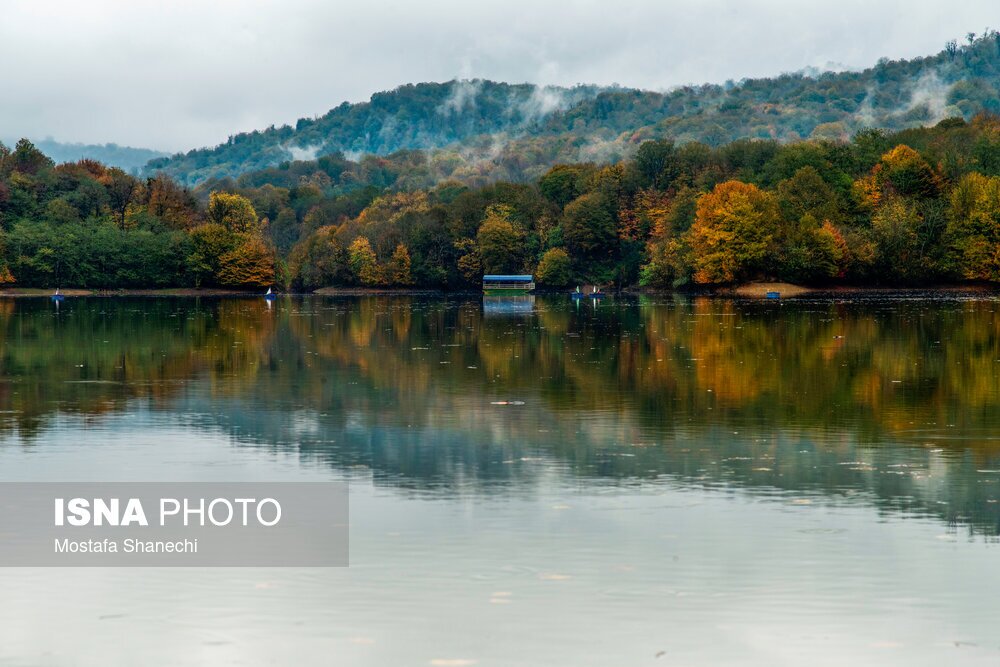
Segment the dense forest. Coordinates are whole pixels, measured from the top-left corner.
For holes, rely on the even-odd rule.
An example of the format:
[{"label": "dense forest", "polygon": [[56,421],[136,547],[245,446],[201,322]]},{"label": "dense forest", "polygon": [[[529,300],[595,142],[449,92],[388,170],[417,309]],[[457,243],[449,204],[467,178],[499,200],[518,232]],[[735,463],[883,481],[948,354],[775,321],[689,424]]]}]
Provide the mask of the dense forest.
[{"label": "dense forest", "polygon": [[164,173],[191,187],[212,179],[234,178],[291,161],[339,153],[352,158],[418,150],[428,173],[474,185],[503,180],[533,182],[555,164],[578,162],[616,162],[632,156],[644,140],[667,139],[679,144],[698,142],[714,147],[745,138],[791,142],[805,139],[844,141],[868,126],[895,130],[930,125],[950,116],[970,120],[981,112],[1000,113],[1000,34],[989,29],[979,36],[970,33],[962,46],[952,41],[937,55],[909,60],[884,60],[864,71],[801,73],[715,85],[685,86],[666,92],[584,86],[569,89],[477,81],[415,84],[373,95],[369,102],[340,105],[319,118],[301,119],[294,125],[234,135],[223,145],[150,161],[145,174]]},{"label": "dense forest", "polygon": [[172,286],[254,288],[277,285],[303,291],[331,285],[432,287],[458,289],[476,286],[483,273],[532,272],[543,287],[559,288],[583,281],[624,286],[720,285],[770,277],[808,284],[845,283],[907,285],[966,280],[1000,281],[1000,119],[984,113],[967,122],[961,117],[948,118],[929,128],[859,131],[848,141],[825,139],[786,143],[747,138],[719,146],[658,140],[641,142],[633,158],[612,164],[560,163],[532,182],[498,182],[472,186],[448,179],[429,187],[414,187],[411,177],[426,167],[409,153],[351,161],[339,156],[326,156],[187,189],[163,174],[141,179],[90,160],[57,165],[25,139],[11,149],[0,147],[0,281],[21,286],[124,287]]},{"label": "dense forest", "polygon": [[663,288],[777,279],[807,284],[915,285],[946,281],[1000,281],[1000,33],[989,31],[927,58],[882,63],[864,72],[805,74],[658,93],[582,86],[566,89],[472,81],[406,86],[290,127],[234,136],[224,146],[152,161],[143,176],[93,159],[57,162],[26,139],[0,149],[0,283],[28,287],[134,288],[195,287],[314,289],[327,286],[416,286],[458,290],[478,285],[482,273],[533,273],[542,287],[559,288],[582,282]]}]

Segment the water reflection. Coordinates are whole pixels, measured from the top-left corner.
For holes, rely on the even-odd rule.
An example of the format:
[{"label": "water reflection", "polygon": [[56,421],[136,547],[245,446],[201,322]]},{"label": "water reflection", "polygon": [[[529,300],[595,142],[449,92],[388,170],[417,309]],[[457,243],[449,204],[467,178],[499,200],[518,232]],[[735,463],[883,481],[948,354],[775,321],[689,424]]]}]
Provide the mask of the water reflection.
[{"label": "water reflection", "polygon": [[415,493],[530,494],[553,477],[595,485],[671,482],[828,503],[862,503],[896,515],[928,516],[989,535],[1000,533],[1000,317],[995,300],[937,299],[765,303],[700,299],[617,299],[581,306],[562,296],[515,303],[459,299],[369,298],[245,299],[67,299],[58,312],[46,300],[0,301],[0,422],[5,446],[45,446],[46,438],[68,428],[66,415],[94,424],[143,406],[192,428],[225,430],[236,444],[292,452],[305,461],[369,477],[378,485]]},{"label": "water reflection", "polygon": [[535,301],[535,295],[517,295],[513,296],[483,296],[483,312],[485,316],[529,315],[534,311]]}]

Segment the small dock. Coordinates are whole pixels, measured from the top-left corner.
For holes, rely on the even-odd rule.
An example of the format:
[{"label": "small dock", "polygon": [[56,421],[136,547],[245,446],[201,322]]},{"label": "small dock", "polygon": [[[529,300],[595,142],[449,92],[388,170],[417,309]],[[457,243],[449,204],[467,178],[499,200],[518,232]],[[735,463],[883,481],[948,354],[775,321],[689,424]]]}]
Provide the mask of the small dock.
[{"label": "small dock", "polygon": [[483,276],[483,293],[487,295],[512,295],[525,294],[535,289],[535,285],[532,275],[510,275],[488,274]]}]

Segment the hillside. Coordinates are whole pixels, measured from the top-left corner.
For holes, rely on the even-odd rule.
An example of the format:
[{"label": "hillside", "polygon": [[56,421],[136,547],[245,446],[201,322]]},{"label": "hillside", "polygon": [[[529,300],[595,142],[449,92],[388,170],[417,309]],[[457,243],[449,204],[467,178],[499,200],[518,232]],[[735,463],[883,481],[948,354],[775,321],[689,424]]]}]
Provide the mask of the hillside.
[{"label": "hillside", "polygon": [[373,95],[370,102],[340,105],[320,118],[299,120],[295,127],[285,126],[235,135],[224,144],[152,161],[146,171],[163,172],[189,185],[273,167],[290,160],[304,160],[339,152],[352,159],[364,154],[385,155],[401,150],[448,151],[459,170],[481,172],[480,161],[505,165],[495,178],[532,179],[553,163],[578,160],[615,161],[630,154],[645,139],[668,138],[680,143],[699,141],[714,147],[743,137],[787,141],[809,138],[844,140],[863,127],[879,127],[894,130],[931,125],[948,116],[962,116],[968,120],[981,111],[1000,112],[1000,37],[991,31],[960,46],[952,42],[937,55],[909,60],[883,61],[861,72],[798,73],[717,85],[682,87],[666,93],[588,86],[569,89],[477,81],[414,84]]},{"label": "hillside", "polygon": [[424,83],[402,86],[392,91],[377,93],[367,102],[356,104],[343,103],[320,118],[298,120],[295,126],[270,127],[264,130],[234,135],[224,144],[152,161],[147,167],[148,172],[163,172],[192,186],[210,178],[234,177],[250,171],[274,166],[292,159],[302,160],[340,152],[352,157],[367,154],[382,155],[405,149],[433,149],[483,135],[523,134],[553,112],[571,107],[598,94],[599,88],[592,86],[570,88],[540,87],[528,84],[516,85],[486,81],[453,81],[445,83]]}]

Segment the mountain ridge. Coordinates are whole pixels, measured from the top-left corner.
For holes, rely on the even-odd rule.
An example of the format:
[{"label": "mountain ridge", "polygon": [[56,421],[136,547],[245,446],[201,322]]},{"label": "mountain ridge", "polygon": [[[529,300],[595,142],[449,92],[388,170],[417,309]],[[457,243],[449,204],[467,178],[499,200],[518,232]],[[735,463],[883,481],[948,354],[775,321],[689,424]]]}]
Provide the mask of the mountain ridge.
[{"label": "mountain ridge", "polygon": [[[294,124],[237,134],[221,145],[152,160],[146,167],[146,174],[164,172],[191,186],[212,179],[232,178],[289,162],[339,153],[355,161],[365,154],[382,156],[407,150],[460,152],[474,147],[487,155],[522,150],[551,154],[537,163],[545,167],[560,161],[614,161],[630,154],[642,140],[665,138],[681,143],[695,141],[714,146],[740,139],[773,139],[781,141],[808,139],[844,140],[862,128],[879,127],[894,130],[931,125],[951,115],[969,119],[981,112],[1000,112],[1000,35],[990,30],[961,47],[951,41],[939,54],[905,60],[882,59],[867,69],[819,73],[807,71],[726,83],[679,87],[663,92],[591,85],[568,88],[476,80],[409,84],[374,94],[368,102],[338,105],[319,118],[301,119]],[[576,154],[564,149],[566,144],[579,148]]]}]

